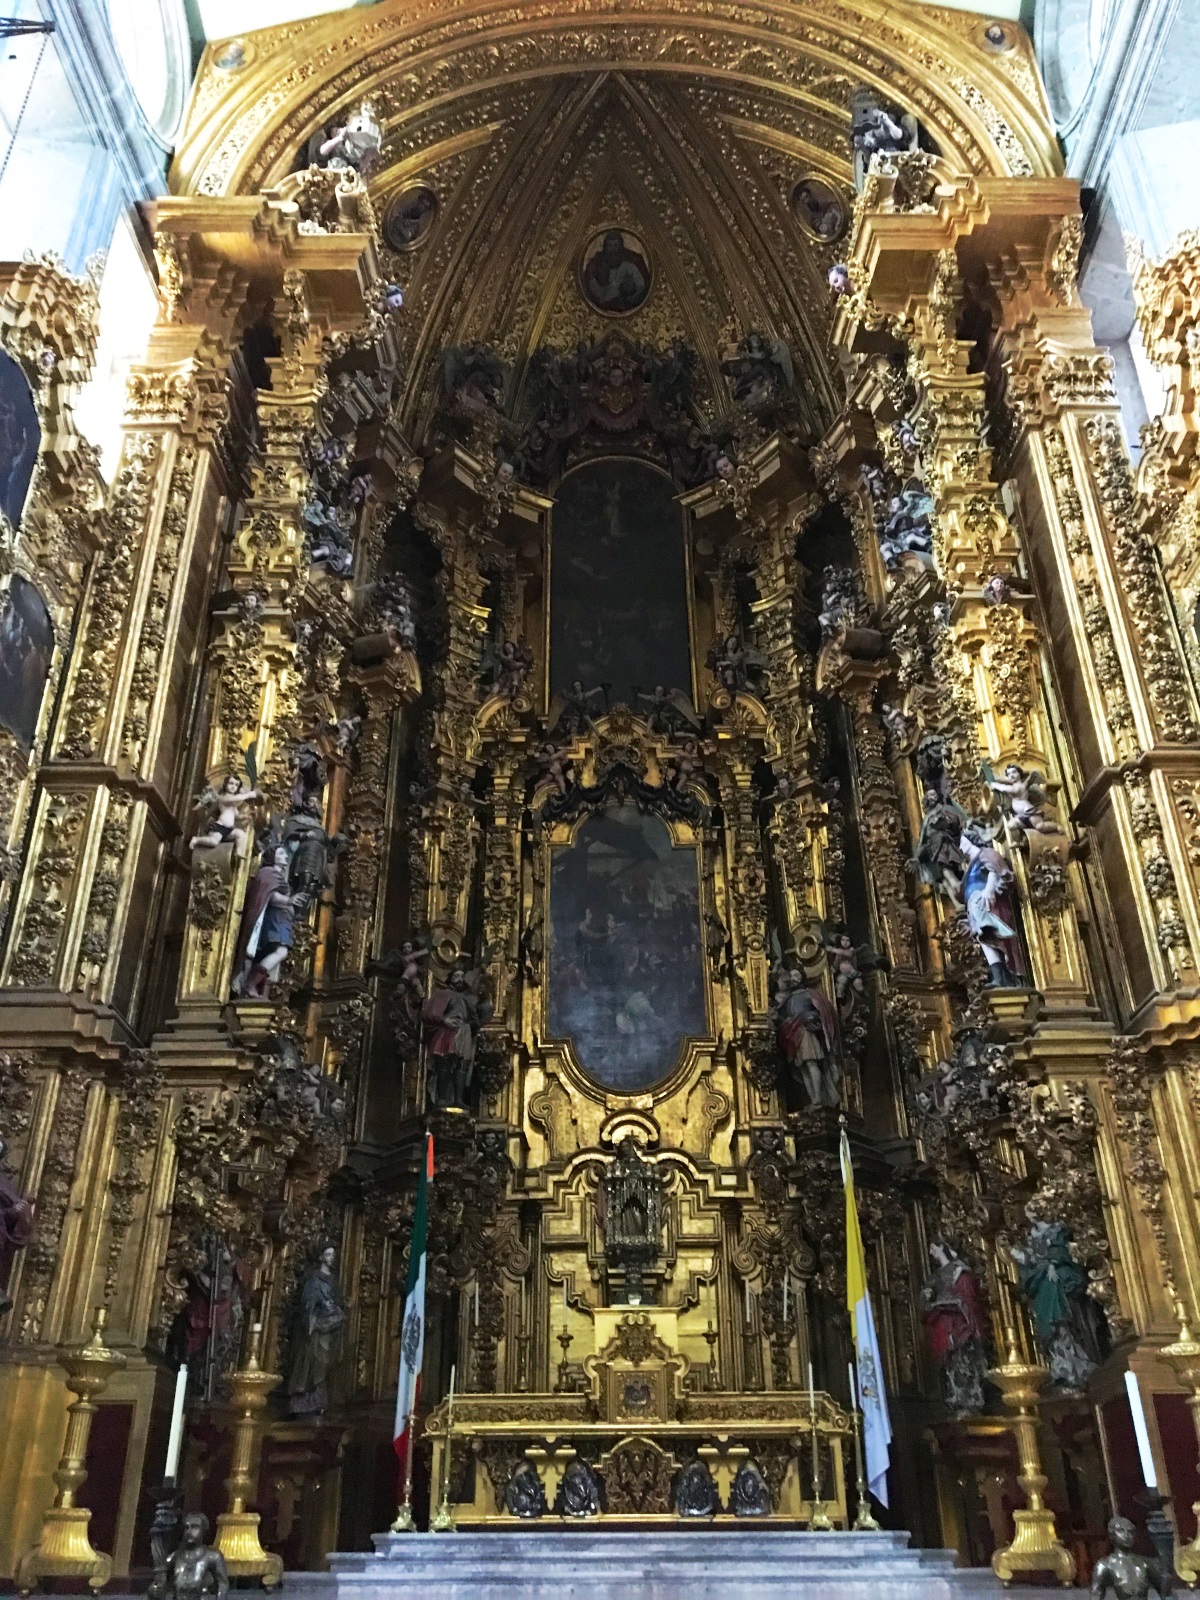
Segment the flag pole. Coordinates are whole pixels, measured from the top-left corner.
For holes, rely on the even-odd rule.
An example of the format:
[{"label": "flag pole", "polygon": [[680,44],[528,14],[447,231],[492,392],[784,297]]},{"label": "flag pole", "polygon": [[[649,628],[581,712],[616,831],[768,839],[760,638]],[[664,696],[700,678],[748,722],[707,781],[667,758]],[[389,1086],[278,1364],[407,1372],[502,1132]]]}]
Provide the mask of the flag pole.
[{"label": "flag pole", "polygon": [[412,1489],[420,1373],[423,1360],[425,1309],[425,1280],[429,1189],[433,1175],[433,1135],[427,1131],[423,1164],[418,1183],[408,1267],[405,1300],[401,1318],[400,1341],[401,1348],[394,1441],[398,1451],[401,1440],[405,1439],[403,1497],[390,1531],[397,1534],[417,1531],[412,1506]]},{"label": "flag pole", "polygon": [[851,1413],[853,1425],[855,1450],[857,1511],[851,1531],[878,1531],[880,1526],[871,1512],[865,1473],[862,1439],[862,1428],[853,1361],[848,1363],[850,1383]]}]

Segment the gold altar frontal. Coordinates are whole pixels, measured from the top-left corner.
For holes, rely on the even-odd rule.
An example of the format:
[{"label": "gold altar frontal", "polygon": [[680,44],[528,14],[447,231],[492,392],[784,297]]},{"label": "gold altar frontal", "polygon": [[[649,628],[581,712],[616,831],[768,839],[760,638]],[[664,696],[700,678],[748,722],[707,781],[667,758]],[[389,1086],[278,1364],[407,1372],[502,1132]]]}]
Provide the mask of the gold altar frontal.
[{"label": "gold altar frontal", "polygon": [[[458,1395],[454,1399],[449,1431],[451,1462],[446,1461],[448,1406],[444,1403],[430,1416],[426,1432],[433,1444],[432,1483],[449,1484],[448,1511],[454,1528],[563,1526],[564,1522],[621,1527],[682,1521],[672,1502],[673,1485],[688,1461],[702,1461],[715,1482],[720,1508],[711,1520],[732,1521],[731,1490],[740,1466],[756,1462],[771,1490],[772,1509],[754,1520],[792,1526],[814,1522],[812,1441],[816,1428],[820,1512],[833,1526],[848,1527],[844,1448],[850,1447],[851,1417],[825,1394],[794,1391],[754,1394],[684,1388],[689,1362],[677,1349],[679,1312],[672,1308],[598,1307],[593,1314],[597,1350],[582,1361],[588,1386],[580,1393]],[[574,1519],[554,1513],[560,1485],[568,1466],[579,1458],[598,1468],[607,1492],[598,1516]],[[548,1512],[543,1518],[520,1517],[505,1505],[505,1489],[520,1462],[530,1462],[543,1485]]]}]

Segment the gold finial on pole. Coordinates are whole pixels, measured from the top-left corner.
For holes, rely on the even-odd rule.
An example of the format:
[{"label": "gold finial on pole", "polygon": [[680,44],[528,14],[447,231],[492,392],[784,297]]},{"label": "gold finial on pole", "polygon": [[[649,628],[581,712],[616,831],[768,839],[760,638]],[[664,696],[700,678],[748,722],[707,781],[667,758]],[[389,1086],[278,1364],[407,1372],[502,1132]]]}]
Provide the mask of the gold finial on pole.
[{"label": "gold finial on pole", "polygon": [[269,1396],[282,1380],[279,1375],[263,1371],[258,1360],[263,1326],[256,1322],[251,1329],[245,1365],[228,1379],[232,1405],[237,1412],[230,1475],[224,1482],[229,1495],[229,1508],[218,1517],[214,1546],[224,1557],[230,1577],[259,1577],[266,1588],[272,1588],[281,1582],[283,1564],[280,1555],[263,1550],[259,1536],[260,1515],[245,1508],[254,1491],[253,1465],[258,1414],[266,1407]]},{"label": "gold finial on pole", "polygon": [[104,1390],[113,1374],[127,1366],[124,1353],[108,1349],[102,1337],[109,1313],[106,1305],[95,1309],[91,1339],[82,1345],[61,1348],[56,1358],[67,1375],[66,1388],[78,1398],[68,1407],[66,1433],[62,1455],[53,1477],[58,1490],[53,1504],[45,1513],[39,1541],[21,1557],[16,1569],[16,1584],[21,1595],[28,1595],[39,1581],[47,1577],[84,1577],[95,1592],[103,1588],[112,1574],[112,1557],[92,1549],[88,1532],[91,1510],[75,1504],[75,1496],[87,1477],[86,1460],[90,1432],[97,1409],[95,1401]]},{"label": "gold finial on pole", "polygon": [[1020,1466],[1018,1481],[1027,1498],[1027,1507],[1013,1511],[1014,1537],[1010,1545],[993,1553],[992,1568],[1006,1586],[1018,1572],[1052,1572],[1064,1587],[1073,1583],[1076,1567],[1074,1557],[1058,1539],[1053,1511],[1045,1505],[1042,1495],[1048,1481],[1042,1469],[1037,1433],[1037,1397],[1048,1372],[1040,1365],[1023,1361],[1019,1353],[1017,1331],[1010,1321],[1004,1326],[1005,1362],[988,1373],[990,1378],[1001,1391],[1004,1403],[1012,1414],[1009,1423],[1016,1444]]},{"label": "gold finial on pole", "polygon": [[[1178,1339],[1158,1352],[1171,1365],[1180,1381],[1188,1391],[1188,1402],[1198,1446],[1200,1448],[1200,1347],[1191,1330],[1188,1315],[1182,1304],[1176,1300],[1176,1312],[1180,1325]],[[1196,1536],[1188,1543],[1178,1545],[1175,1552],[1175,1571],[1186,1584],[1195,1585],[1200,1579],[1200,1501],[1192,1507],[1198,1520]]]}]

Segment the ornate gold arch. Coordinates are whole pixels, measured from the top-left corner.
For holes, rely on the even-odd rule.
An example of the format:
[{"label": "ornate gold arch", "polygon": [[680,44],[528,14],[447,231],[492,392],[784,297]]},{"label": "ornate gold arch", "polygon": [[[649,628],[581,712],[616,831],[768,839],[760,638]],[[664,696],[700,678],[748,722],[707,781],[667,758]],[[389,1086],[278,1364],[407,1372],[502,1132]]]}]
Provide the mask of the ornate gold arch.
[{"label": "ornate gold arch", "polygon": [[386,0],[376,7],[273,29],[209,48],[202,65],[172,178],[175,190],[216,196],[270,189],[294,168],[312,133],[369,96],[385,129],[384,164],[369,186],[380,216],[397,190],[418,178],[434,187],[441,203],[436,228],[424,248],[384,260],[406,289],[404,425],[418,429],[430,402],[432,364],[447,345],[479,340],[494,344],[518,368],[539,343],[595,338],[607,323],[587,308],[574,286],[578,250],[591,227],[617,221],[635,229],[654,250],[656,292],[625,328],[631,337],[658,343],[681,336],[700,353],[701,389],[719,399],[721,345],[753,325],[787,341],[796,356],[814,435],[830,422],[838,404],[828,347],[829,297],[823,280],[836,248],[809,239],[788,208],[796,178],[813,174],[850,191],[849,105],[863,85],[916,114],[954,169],[987,175],[1055,174],[1060,162],[1026,38],[1009,25],[1004,49],[989,46],[982,18],[934,7],[874,0],[688,4],[685,0],[552,0],[519,6],[508,0]]}]

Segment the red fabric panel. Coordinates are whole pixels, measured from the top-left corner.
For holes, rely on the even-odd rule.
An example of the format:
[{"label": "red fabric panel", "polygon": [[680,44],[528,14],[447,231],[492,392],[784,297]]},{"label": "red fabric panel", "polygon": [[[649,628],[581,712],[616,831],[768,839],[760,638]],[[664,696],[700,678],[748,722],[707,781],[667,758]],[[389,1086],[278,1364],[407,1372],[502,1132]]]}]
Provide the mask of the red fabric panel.
[{"label": "red fabric panel", "polygon": [[78,1495],[78,1503],[90,1509],[89,1537],[93,1548],[112,1556],[117,1536],[121,1496],[134,1410],[132,1403],[99,1404],[90,1433],[87,1457],[88,1476]]},{"label": "red fabric panel", "polygon": [[1200,1473],[1197,1468],[1198,1444],[1187,1399],[1181,1394],[1155,1393],[1153,1399],[1156,1419],[1168,1476],[1167,1488],[1172,1498],[1178,1534],[1185,1543],[1195,1537],[1196,1521],[1192,1506],[1200,1499]]}]

